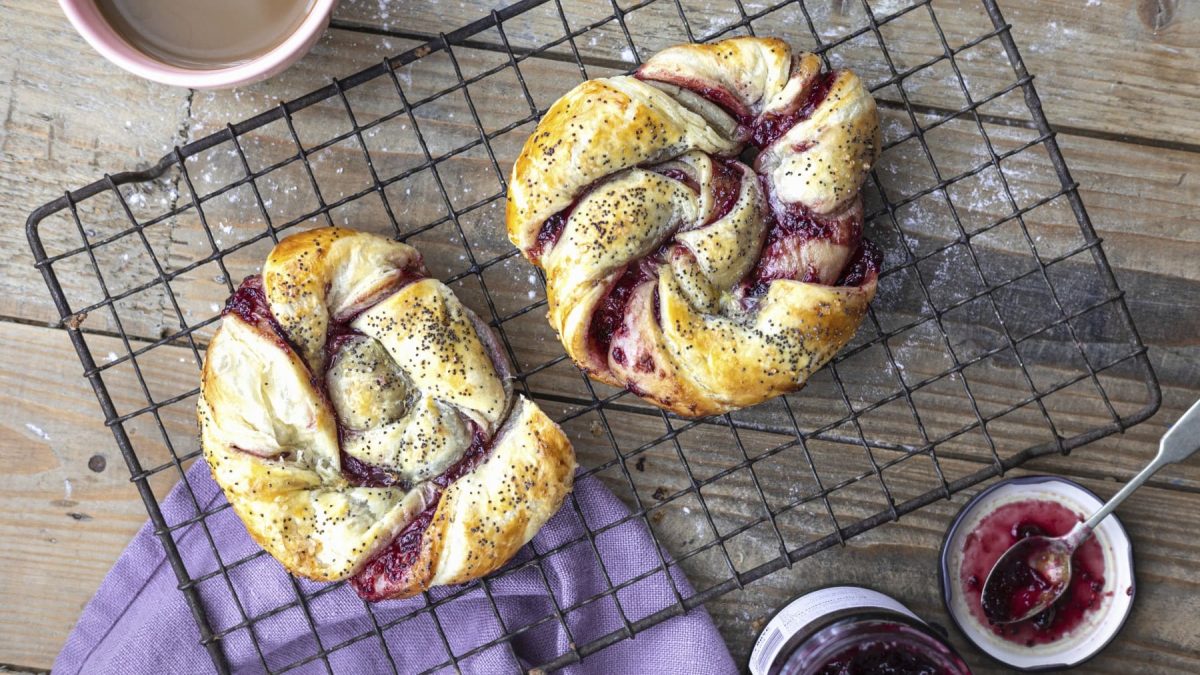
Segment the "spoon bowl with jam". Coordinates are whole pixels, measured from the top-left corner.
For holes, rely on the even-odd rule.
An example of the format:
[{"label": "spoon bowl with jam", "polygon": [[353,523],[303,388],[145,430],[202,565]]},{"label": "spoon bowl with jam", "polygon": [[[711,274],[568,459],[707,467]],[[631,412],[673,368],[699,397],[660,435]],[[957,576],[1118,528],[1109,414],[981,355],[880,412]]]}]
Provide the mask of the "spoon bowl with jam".
[{"label": "spoon bowl with jam", "polygon": [[1200,449],[1200,401],[1198,401],[1163,435],[1156,458],[1140,472],[1115,495],[1085,521],[1077,523],[1069,532],[1059,537],[1033,536],[1022,539],[1014,544],[996,561],[983,586],[981,600],[985,616],[994,624],[1018,623],[1039,615],[1052,606],[1069,587],[1072,575],[1072,557],[1076,550],[1091,537],[1095,527],[1131,494],[1163,466],[1185,460]]}]

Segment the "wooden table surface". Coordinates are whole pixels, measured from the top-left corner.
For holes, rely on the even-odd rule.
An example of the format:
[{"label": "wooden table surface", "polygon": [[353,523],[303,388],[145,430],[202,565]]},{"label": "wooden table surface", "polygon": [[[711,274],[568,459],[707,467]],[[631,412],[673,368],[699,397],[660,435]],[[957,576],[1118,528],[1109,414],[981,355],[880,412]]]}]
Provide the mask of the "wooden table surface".
[{"label": "wooden table surface", "polygon": [[[338,23],[297,67],[270,82],[232,92],[191,92],[142,82],[100,59],[71,29],[55,3],[39,0],[0,0],[0,355],[0,605],[0,670],[47,670],[87,600],[146,515],[29,253],[23,225],[33,207],[109,172],[145,166],[173,147],[372,63],[480,16],[501,3],[344,1],[336,13]],[[1200,3],[1165,0],[1004,0],[1000,1],[1094,221],[1160,379],[1164,403],[1148,422],[1063,456],[1032,461],[1013,475],[1041,472],[1070,476],[1105,497],[1153,456],[1158,436],[1200,393],[1200,38]],[[1200,461],[1164,470],[1118,510],[1135,543],[1138,595],[1132,618],[1120,635],[1087,670],[1101,672],[1200,672]],[[783,600],[823,583],[865,584],[889,592],[929,619],[948,625],[936,588],[936,555],[948,521],[975,490],[968,490],[708,604],[737,660],[744,662],[755,633]],[[536,40],[558,28],[543,11],[525,25],[507,27],[513,40]],[[671,41],[670,14],[644,12],[632,30]],[[934,2],[939,18],[951,28],[976,2]],[[807,3],[832,26],[858,2]],[[533,59],[528,69],[546,68],[545,92],[564,89],[553,78],[555,59]],[[1069,236],[1075,225],[1069,214],[1046,226],[1045,237]],[[956,643],[980,673],[996,669],[956,636]],[[609,3],[569,1],[573,12],[603,14]],[[603,56],[611,33],[580,44]],[[882,15],[907,5],[903,0],[872,2]],[[92,349],[114,342],[97,325]],[[696,21],[703,22],[706,2],[690,2]],[[153,485],[159,495],[171,487],[170,473]],[[1080,410],[1080,425],[1096,411]]]}]

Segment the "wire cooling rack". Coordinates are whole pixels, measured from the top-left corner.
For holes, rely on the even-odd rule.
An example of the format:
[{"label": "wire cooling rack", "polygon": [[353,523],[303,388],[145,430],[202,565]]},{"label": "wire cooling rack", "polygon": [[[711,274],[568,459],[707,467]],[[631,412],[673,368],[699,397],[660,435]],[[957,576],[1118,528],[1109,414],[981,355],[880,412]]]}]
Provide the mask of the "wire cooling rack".
[{"label": "wire cooling rack", "polygon": [[[428,669],[470,670],[466,660],[485,649],[506,648],[541,626],[561,624],[570,645],[541,668],[560,668],[656,624],[1042,454],[1062,453],[1146,419],[1159,405],[1158,383],[1005,21],[995,2],[788,2],[648,0],[631,4],[525,0],[292,101],[176,149],[148,170],[113,174],[38,208],[28,219],[28,239],[43,275],[218,670],[228,671],[222,644],[237,637],[255,644],[263,671],[332,670],[336,652],[369,639],[386,653],[394,671],[411,669],[388,653],[388,632],[423,614],[434,621],[467,595],[485,597],[498,618],[492,589],[509,575],[535,570],[546,580],[545,559],[569,545],[596,546],[596,538],[630,523],[651,529],[662,547],[646,571],[618,579],[598,560],[607,588],[567,605],[546,585],[553,611],[530,625],[508,626],[464,650],[446,641]],[[339,585],[294,584],[297,598],[281,607],[247,609],[230,573],[266,558],[262,552],[227,561],[213,545],[216,568],[206,571],[181,555],[177,538],[226,512],[225,502],[169,523],[155,497],[177,482],[199,454],[194,425],[196,371],[222,302],[243,275],[253,273],[279,235],[300,226],[344,223],[390,233],[421,248],[431,269],[494,325],[518,368],[517,384],[565,426],[585,467],[627,502],[632,514],[614,523],[590,524],[580,540],[534,552],[488,579],[402,605],[363,606],[370,626],[353,639],[330,645],[310,604]],[[867,187],[868,234],[887,251],[877,299],[857,338],[801,392],[739,413],[701,420],[675,419],[620,391],[591,383],[567,361],[545,322],[542,280],[503,238],[506,169],[546,106],[581,78],[624,72],[669,43],[752,33],[779,36],[863,75],[884,112],[885,151]],[[264,621],[298,606],[315,638],[311,651],[280,664],[257,648]],[[630,615],[619,592],[666,570],[686,572],[695,590],[680,587],[649,614]],[[198,590],[205,583],[224,583],[237,601],[238,621],[215,626]],[[616,605],[620,625],[589,635],[571,617],[602,601]]]}]

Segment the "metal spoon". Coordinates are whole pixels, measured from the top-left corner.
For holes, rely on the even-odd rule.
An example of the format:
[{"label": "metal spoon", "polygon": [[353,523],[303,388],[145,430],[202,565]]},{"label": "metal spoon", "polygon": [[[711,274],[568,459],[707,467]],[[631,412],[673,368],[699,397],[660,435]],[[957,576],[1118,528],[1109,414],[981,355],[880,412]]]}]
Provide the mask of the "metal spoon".
[{"label": "metal spoon", "polygon": [[1085,521],[1078,523],[1066,534],[1058,537],[1034,536],[1018,541],[999,558],[988,575],[982,590],[983,609],[991,622],[1001,624],[1023,621],[1040,613],[1053,604],[1068,588],[1072,573],[1071,558],[1075,550],[1092,535],[1094,528],[1123,501],[1163,466],[1185,460],[1200,449],[1200,401],[1197,401],[1162,437],[1156,458],[1133,478],[1115,495]]}]

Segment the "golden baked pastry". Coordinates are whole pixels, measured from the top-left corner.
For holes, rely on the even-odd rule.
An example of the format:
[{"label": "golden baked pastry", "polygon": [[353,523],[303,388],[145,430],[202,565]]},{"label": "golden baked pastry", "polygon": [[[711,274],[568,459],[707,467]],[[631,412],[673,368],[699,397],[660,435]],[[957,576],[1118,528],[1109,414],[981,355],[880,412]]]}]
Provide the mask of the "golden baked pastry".
[{"label": "golden baked pastry", "polygon": [[214,477],[253,538],[292,573],[316,580],[349,579],[360,595],[371,600],[408,597],[434,585],[463,583],[496,569],[512,557],[556,511],[571,488],[575,463],[573,449],[561,430],[534,403],[512,393],[509,370],[491,332],[442,282],[428,278],[417,250],[382,237],[335,227],[295,234],[277,243],[259,276],[248,277],[230,299],[205,357],[198,409],[203,450]]},{"label": "golden baked pastry", "polygon": [[[549,319],[571,358],[595,379],[628,389],[656,405],[686,416],[710,415],[744,407],[799,388],[854,335],[875,292],[881,254],[862,237],[863,211],[860,189],[881,148],[875,100],[851,70],[822,71],[818,56],[793,53],[783,40],[745,37],[709,44],[674,46],[655,55],[632,75],[585,81],[561,98],[544,115],[516,161],[508,188],[507,227],[510,240],[547,275]],[[748,148],[757,153],[750,166],[738,160]]]}]

